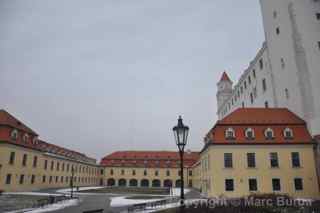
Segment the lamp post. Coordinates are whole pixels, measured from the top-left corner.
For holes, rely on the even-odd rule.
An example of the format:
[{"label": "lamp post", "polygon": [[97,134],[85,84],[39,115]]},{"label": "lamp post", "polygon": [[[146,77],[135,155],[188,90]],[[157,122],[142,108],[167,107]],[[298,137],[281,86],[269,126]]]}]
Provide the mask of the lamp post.
[{"label": "lamp post", "polygon": [[184,149],[187,142],[189,127],[184,125],[182,120],[181,116],[179,116],[177,125],[173,127],[174,136],[176,144],[179,150],[180,158],[180,171],[181,189],[180,198],[181,198],[180,202],[182,207],[184,206],[184,175],[183,170],[184,166],[183,163]]},{"label": "lamp post", "polygon": [[72,165],[71,170],[71,179],[70,183],[71,191],[70,190],[71,194],[71,198],[73,198],[73,194],[74,182],[74,168]]}]

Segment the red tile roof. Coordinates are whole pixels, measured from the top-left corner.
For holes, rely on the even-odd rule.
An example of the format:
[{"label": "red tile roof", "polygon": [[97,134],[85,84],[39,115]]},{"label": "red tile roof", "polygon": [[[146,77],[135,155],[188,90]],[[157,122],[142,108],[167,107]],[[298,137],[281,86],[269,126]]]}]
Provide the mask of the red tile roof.
[{"label": "red tile roof", "polygon": [[37,133],[23,123],[17,119],[12,115],[3,109],[0,109],[0,125],[6,125],[11,127],[14,128],[18,129],[36,136],[38,135]]},{"label": "red tile roof", "polygon": [[[102,159],[100,164],[104,166],[111,166],[118,167],[116,166],[138,167],[144,167],[167,168],[175,168],[179,167],[179,163],[180,157],[178,152],[168,151],[118,151],[106,156]],[[184,163],[185,167],[191,167],[199,158],[199,152],[186,152],[184,156]]]},{"label": "red tile roof", "polygon": [[[296,115],[287,109],[283,108],[239,108],[223,119],[217,122],[214,127],[210,130],[205,139],[209,144],[253,144],[295,144],[312,143],[312,138],[304,121]],[[246,128],[253,128],[255,136],[253,140],[246,139],[245,132]],[[225,133],[228,128],[232,128],[235,132],[235,139],[227,139]],[[264,133],[267,128],[271,128],[274,132],[274,139],[267,139]],[[293,131],[293,138],[289,139],[284,136],[284,129],[288,127]]]},{"label": "red tile roof", "polygon": [[224,71],[221,77],[220,81],[230,81],[231,83],[231,81],[227,73],[225,72],[227,71]]},{"label": "red tile roof", "polygon": [[287,109],[285,108],[238,108],[238,109],[234,111],[227,116],[221,120],[220,120],[216,123],[221,124],[226,124],[228,125],[232,124],[236,125],[257,124],[270,124],[268,125],[275,124],[301,124],[301,125],[305,124],[305,121]]},{"label": "red tile roof", "polygon": [[[86,162],[95,163],[96,160],[88,157],[84,154],[71,150],[52,144],[39,140],[37,138],[38,134],[36,133],[30,128],[17,119],[12,115],[6,111],[2,109],[1,111],[0,109],[0,126],[9,126],[10,128],[17,129],[22,132],[24,132],[28,133],[34,136],[30,137],[28,141],[22,141],[20,136],[16,141],[9,136],[2,138],[1,142],[9,143],[12,144],[44,152],[49,152],[49,153],[58,155],[66,157],[70,159],[76,160],[80,160]],[[33,141],[33,138],[37,139],[36,141]],[[1,131],[5,131],[2,129],[0,129]]]}]

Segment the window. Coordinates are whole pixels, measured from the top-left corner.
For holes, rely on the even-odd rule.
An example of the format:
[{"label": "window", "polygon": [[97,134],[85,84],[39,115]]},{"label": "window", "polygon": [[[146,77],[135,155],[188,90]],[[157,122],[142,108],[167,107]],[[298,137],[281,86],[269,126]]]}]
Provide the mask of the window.
[{"label": "window", "polygon": [[234,129],[230,128],[228,128],[225,133],[225,137],[228,139],[234,139],[235,137],[235,133]]},{"label": "window", "polygon": [[167,170],[166,172],[166,176],[170,176],[170,170]]},{"label": "window", "polygon": [[51,175],[49,178],[49,183],[52,183],[53,177]]},{"label": "window", "polygon": [[24,175],[22,175],[24,174],[20,175],[19,184],[23,184],[24,182]]},{"label": "window", "polygon": [[285,95],[286,99],[289,99],[290,98],[288,89],[286,87],[285,91]]},{"label": "window", "polygon": [[287,127],[284,131],[284,133],[283,133],[285,138],[288,139],[292,139],[293,137],[293,133],[292,129],[288,128]]},{"label": "window", "polygon": [[253,95],[254,94],[250,93],[250,101],[252,105],[253,103],[254,99],[253,101]]},{"label": "window", "polygon": [[316,13],[316,19],[319,20],[320,20],[320,13]]},{"label": "window", "polygon": [[58,180],[58,176],[55,177],[55,181],[57,184]]},{"label": "window", "polygon": [[42,182],[45,183],[46,181],[46,176],[43,176],[42,178]]},{"label": "window", "polygon": [[248,76],[248,82],[250,86],[251,83],[251,76]]},{"label": "window", "polygon": [[25,154],[23,155],[22,166],[26,166],[27,164],[27,154]]},{"label": "window", "polygon": [[247,153],[247,162],[248,168],[255,168],[256,166],[255,157],[255,153]]},{"label": "window", "polygon": [[251,177],[248,181],[249,187],[249,191],[257,191],[257,180],[252,178]]},{"label": "window", "polygon": [[110,175],[113,175],[114,173],[113,169],[110,170]]},{"label": "window", "polygon": [[272,129],[271,128],[267,128],[265,131],[265,133],[264,133],[267,140],[270,140],[274,138],[274,133]]},{"label": "window", "polygon": [[189,170],[189,176],[192,176],[193,172],[192,174],[192,170]]},{"label": "window", "polygon": [[47,170],[48,162],[46,159],[44,162],[44,170]]},{"label": "window", "polygon": [[320,41],[318,41],[318,48],[320,51]]},{"label": "window", "polygon": [[11,174],[7,174],[6,178],[6,182],[4,182],[8,185],[11,184],[11,179],[12,175]]},{"label": "window", "polygon": [[36,156],[34,156],[33,163],[33,167],[36,168],[37,166],[38,157]]},{"label": "window", "polygon": [[125,172],[122,168],[121,173],[122,176],[123,174],[124,176]]},{"label": "window", "polygon": [[273,18],[276,19],[277,17],[277,11],[273,11]]},{"label": "window", "polygon": [[10,155],[9,164],[12,165],[14,164],[15,158],[15,152],[11,152]]},{"label": "window", "polygon": [[276,34],[279,35],[280,33],[280,28],[278,26],[276,29]]},{"label": "window", "polygon": [[247,89],[247,84],[245,80],[244,83],[244,88]]},{"label": "window", "polygon": [[32,175],[31,178],[31,184],[34,184],[35,182],[35,175]]},{"label": "window", "polygon": [[159,174],[158,170],[155,171],[155,176],[158,176]]},{"label": "window", "polygon": [[285,67],[285,63],[283,58],[280,59],[281,64],[281,68],[284,69]]},{"label": "window", "polygon": [[18,132],[15,128],[13,131],[12,129],[11,135],[11,139],[16,140],[17,140],[18,136]]},{"label": "window", "polygon": [[144,176],[147,176],[147,170],[144,170]]},{"label": "window", "polygon": [[264,93],[267,89],[266,80],[265,77],[262,81],[262,87]]},{"label": "window", "polygon": [[232,179],[226,179],[225,182],[225,191],[234,191],[234,180]]},{"label": "window", "polygon": [[65,177],[61,176],[60,178],[60,182],[63,182],[63,178]]},{"label": "window", "polygon": [[224,153],[224,167],[227,168],[232,168],[233,166],[232,153]]},{"label": "window", "polygon": [[265,104],[265,108],[269,108],[269,106],[268,101],[265,101],[264,106]]},{"label": "window", "polygon": [[291,155],[292,163],[292,167],[300,167],[300,160],[299,153],[297,152],[292,152]]},{"label": "window", "polygon": [[55,169],[54,168],[54,161],[51,161],[51,170]]},{"label": "window", "polygon": [[132,170],[132,175],[135,176],[136,175],[136,171],[134,170]]},{"label": "window", "polygon": [[273,177],[272,182],[273,191],[280,191],[281,189],[280,179],[276,178],[274,178]]},{"label": "window", "polygon": [[62,166],[62,171],[66,170],[65,169],[65,163],[63,163]]},{"label": "window", "polygon": [[246,139],[252,140],[253,138],[254,140],[255,135],[254,134],[254,130],[251,128],[247,128],[245,131],[245,135]]},{"label": "window", "polygon": [[295,190],[299,191],[297,190],[303,190],[303,183],[302,178],[295,178],[294,181]]},{"label": "window", "polygon": [[259,61],[259,66],[261,71],[263,68],[263,60],[262,57]]},{"label": "window", "polygon": [[270,152],[270,162],[271,168],[275,168],[279,167],[278,154],[276,152],[272,152],[271,154]]},{"label": "window", "polygon": [[242,104],[242,108],[245,108],[245,105],[243,101]]},{"label": "window", "polygon": [[178,175],[180,178],[181,174],[181,170],[178,171]]},{"label": "window", "polygon": [[243,86],[241,86],[240,89],[241,94],[243,94]]},{"label": "window", "polygon": [[254,68],[252,72],[253,72],[253,77],[256,78],[256,72]]}]

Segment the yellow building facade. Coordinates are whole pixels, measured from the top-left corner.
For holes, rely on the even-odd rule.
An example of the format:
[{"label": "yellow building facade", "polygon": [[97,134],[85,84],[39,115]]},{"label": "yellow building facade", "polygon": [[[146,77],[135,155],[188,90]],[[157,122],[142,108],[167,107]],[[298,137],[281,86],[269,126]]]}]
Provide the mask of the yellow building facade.
[{"label": "yellow building facade", "polygon": [[306,198],[315,198],[319,197],[319,187],[316,169],[315,153],[314,149],[315,145],[310,134],[307,129],[306,123],[291,112],[286,109],[279,109],[243,108],[235,111],[222,120],[218,121],[214,127],[210,130],[205,139],[205,145],[200,155],[200,164],[194,170],[200,179],[200,184],[196,186],[208,197],[237,197],[246,196],[252,194],[267,194],[272,193],[285,194],[293,197]]},{"label": "yellow building facade", "polygon": [[5,191],[27,191],[53,188],[70,187],[72,177],[74,186],[92,186],[100,184],[101,180],[101,167],[96,163],[95,159],[90,158],[81,153],[70,150],[39,140],[36,133],[4,110],[0,110],[0,190]]}]

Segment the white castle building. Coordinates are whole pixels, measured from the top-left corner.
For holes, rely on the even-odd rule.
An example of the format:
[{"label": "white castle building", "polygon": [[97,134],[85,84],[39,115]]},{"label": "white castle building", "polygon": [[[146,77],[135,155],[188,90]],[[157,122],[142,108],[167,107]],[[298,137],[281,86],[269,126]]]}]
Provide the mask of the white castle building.
[{"label": "white castle building", "polygon": [[256,56],[234,86],[228,75],[224,72],[221,79],[217,84],[218,88],[217,97],[218,111],[217,113],[220,120],[238,107],[285,107],[297,114],[306,121],[310,130],[313,135],[320,135],[320,0],[260,0],[261,7],[266,40]]}]

